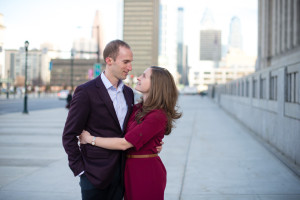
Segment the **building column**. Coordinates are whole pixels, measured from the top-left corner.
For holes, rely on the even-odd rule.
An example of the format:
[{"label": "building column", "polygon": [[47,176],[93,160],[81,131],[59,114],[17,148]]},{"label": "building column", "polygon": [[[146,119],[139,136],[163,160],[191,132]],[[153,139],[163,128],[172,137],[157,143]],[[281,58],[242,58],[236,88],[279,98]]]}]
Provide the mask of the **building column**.
[{"label": "building column", "polygon": [[281,15],[280,13],[281,19],[281,36],[280,40],[281,44],[281,52],[285,52],[286,50],[286,34],[287,28],[286,24],[287,26],[286,15],[286,0],[282,0],[281,3]]},{"label": "building column", "polygon": [[280,38],[281,40],[280,34],[281,36],[281,31],[280,31],[282,27],[281,26],[281,18],[280,20],[281,13],[280,15],[281,11],[281,1],[283,0],[276,0],[277,4],[277,9],[275,10],[277,10],[276,14],[277,28],[276,33],[277,31],[277,35],[276,40],[277,40],[276,44],[277,42],[276,49],[277,55],[280,54],[281,50],[280,45],[281,45]]},{"label": "building column", "polygon": [[273,1],[272,2],[272,23],[271,21],[272,25],[272,46],[271,55],[274,56],[277,54],[276,48],[277,44],[277,39],[276,41],[277,35],[278,34],[276,30],[277,30],[277,22],[276,13],[277,15],[276,11],[278,2],[277,0]]},{"label": "building column", "polygon": [[299,12],[298,8],[299,0],[293,0],[293,28],[292,27],[293,33],[293,47],[295,47],[298,45],[299,35],[298,37],[299,31],[298,20],[300,20],[298,17],[299,16]]},{"label": "building column", "polygon": [[287,31],[286,33],[287,35],[286,39],[287,39],[286,45],[287,49],[291,49],[292,47],[292,31],[293,17],[292,0],[287,0],[286,5],[287,3]]}]

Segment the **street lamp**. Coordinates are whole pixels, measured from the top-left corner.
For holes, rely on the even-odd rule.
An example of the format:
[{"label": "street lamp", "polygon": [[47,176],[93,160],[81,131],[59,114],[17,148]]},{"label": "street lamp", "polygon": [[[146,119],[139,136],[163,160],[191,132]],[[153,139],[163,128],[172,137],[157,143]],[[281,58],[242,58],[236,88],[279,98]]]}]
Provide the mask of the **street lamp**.
[{"label": "street lamp", "polygon": [[11,71],[7,70],[7,99],[9,99],[9,93],[10,91],[9,78],[10,77],[9,72]]},{"label": "street lamp", "polygon": [[27,94],[27,64],[28,50],[29,42],[27,41],[25,41],[25,90],[24,103],[24,107],[23,112],[24,114],[28,114],[27,105],[27,97],[28,99]]},{"label": "street lamp", "polygon": [[100,48],[99,33],[99,25],[96,26],[97,30],[97,63],[100,64]]},{"label": "street lamp", "polygon": [[74,74],[73,76],[74,70],[74,59],[75,49],[72,48],[71,51],[71,72],[70,77],[71,81],[70,79],[71,83],[70,82],[71,86],[71,91],[73,92],[74,85],[73,84],[73,78]]}]

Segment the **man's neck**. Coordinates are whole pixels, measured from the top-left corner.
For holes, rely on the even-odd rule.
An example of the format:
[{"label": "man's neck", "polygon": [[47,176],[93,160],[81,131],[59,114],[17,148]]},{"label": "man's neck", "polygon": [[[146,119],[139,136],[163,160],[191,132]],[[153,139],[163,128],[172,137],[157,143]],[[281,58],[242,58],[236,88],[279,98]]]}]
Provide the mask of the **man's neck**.
[{"label": "man's neck", "polygon": [[114,87],[117,89],[119,84],[120,80],[114,77],[114,75],[113,77],[111,73],[108,72],[110,71],[104,71],[104,74],[106,77],[110,82],[113,86]]}]

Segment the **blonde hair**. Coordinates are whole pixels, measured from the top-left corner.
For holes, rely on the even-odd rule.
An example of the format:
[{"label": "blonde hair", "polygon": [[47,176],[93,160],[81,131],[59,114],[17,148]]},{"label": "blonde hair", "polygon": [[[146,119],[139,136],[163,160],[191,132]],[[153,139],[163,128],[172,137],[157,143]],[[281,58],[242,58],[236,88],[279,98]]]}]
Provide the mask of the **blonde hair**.
[{"label": "blonde hair", "polygon": [[137,114],[135,118],[138,123],[141,123],[141,118],[151,111],[155,109],[161,109],[165,111],[167,119],[167,123],[165,135],[170,135],[171,131],[174,126],[175,120],[180,118],[182,114],[177,109],[178,91],[175,84],[173,77],[167,69],[155,66],[151,66],[152,71],[150,81],[151,79],[151,84],[150,88],[149,93],[145,102],[141,98],[142,108]]}]

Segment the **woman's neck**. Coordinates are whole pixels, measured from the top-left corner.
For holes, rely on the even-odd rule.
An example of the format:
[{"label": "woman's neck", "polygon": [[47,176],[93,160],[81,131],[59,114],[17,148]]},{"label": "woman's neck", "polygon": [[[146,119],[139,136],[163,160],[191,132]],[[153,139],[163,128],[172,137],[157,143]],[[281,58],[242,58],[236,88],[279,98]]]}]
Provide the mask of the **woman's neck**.
[{"label": "woman's neck", "polygon": [[145,102],[148,96],[148,94],[143,94],[143,102]]}]

